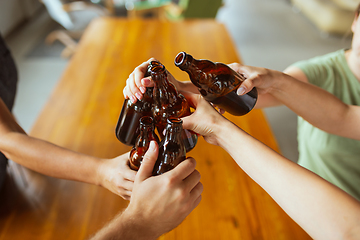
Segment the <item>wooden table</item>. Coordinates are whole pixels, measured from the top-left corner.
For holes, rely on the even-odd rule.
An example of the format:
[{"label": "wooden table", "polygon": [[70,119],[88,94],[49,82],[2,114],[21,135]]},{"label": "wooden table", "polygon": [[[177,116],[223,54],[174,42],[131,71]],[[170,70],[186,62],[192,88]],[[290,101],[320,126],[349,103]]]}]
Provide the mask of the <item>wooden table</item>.
[{"label": "wooden table", "polygon": [[[137,65],[153,56],[161,61],[176,78],[187,80],[188,76],[173,65],[174,58],[178,52],[185,51],[196,57],[226,63],[241,61],[224,25],[211,20],[176,22],[146,21],[105,18],[99,19],[92,23],[85,33],[76,52],[33,128],[31,135],[73,150],[100,157],[111,158],[129,151],[130,147],[124,145],[116,139],[114,131],[123,101],[122,89],[128,76]],[[241,170],[227,153],[219,147],[210,146],[201,137],[195,149],[188,154],[197,160],[197,168],[201,174],[204,187],[202,202],[176,229],[164,235],[159,239],[207,240],[232,239],[292,239],[310,239],[308,235],[294,222],[285,213],[266,193]],[[6,196],[0,204],[0,239],[85,239],[92,235],[121,210],[126,207],[128,203],[104,188],[82,183],[56,179],[19,169],[18,174],[13,174],[11,183],[6,186]],[[226,116],[246,131],[272,148],[278,150],[276,141],[261,110],[255,110],[245,116],[241,117]]]}]

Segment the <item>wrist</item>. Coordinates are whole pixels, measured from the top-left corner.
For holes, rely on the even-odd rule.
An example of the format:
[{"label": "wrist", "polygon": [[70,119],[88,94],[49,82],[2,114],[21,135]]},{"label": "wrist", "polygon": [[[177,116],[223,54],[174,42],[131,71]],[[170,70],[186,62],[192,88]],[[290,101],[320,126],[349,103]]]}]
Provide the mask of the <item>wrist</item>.
[{"label": "wrist", "polygon": [[104,174],[106,167],[105,163],[106,159],[104,159],[94,158],[94,163],[93,165],[94,167],[93,182],[91,182],[95,185],[104,187],[103,181],[104,179],[105,174]]},{"label": "wrist", "polygon": [[229,153],[233,151],[233,149],[237,148],[238,139],[235,137],[233,137],[237,135],[234,133],[240,132],[245,134],[246,133],[230,121],[226,120],[220,125],[219,125],[215,135],[216,136],[216,140],[219,146]]},{"label": "wrist", "polygon": [[121,219],[122,225],[124,229],[124,236],[128,236],[124,239],[149,240],[154,240],[161,236],[162,233],[157,233],[152,228],[151,230],[152,223],[145,220],[142,214],[137,213],[137,210],[133,211],[130,205],[129,205],[121,215]]},{"label": "wrist", "polygon": [[272,79],[273,82],[270,88],[269,88],[268,92],[275,97],[280,93],[285,91],[286,90],[288,81],[287,80],[289,76],[286,74],[282,72],[275,72],[277,73],[276,76],[273,76]]},{"label": "wrist", "polygon": [[212,126],[209,128],[213,130],[214,137],[218,145],[222,146],[226,141],[235,125],[230,121],[225,118],[226,117],[221,116],[221,119],[219,119],[213,122]]}]

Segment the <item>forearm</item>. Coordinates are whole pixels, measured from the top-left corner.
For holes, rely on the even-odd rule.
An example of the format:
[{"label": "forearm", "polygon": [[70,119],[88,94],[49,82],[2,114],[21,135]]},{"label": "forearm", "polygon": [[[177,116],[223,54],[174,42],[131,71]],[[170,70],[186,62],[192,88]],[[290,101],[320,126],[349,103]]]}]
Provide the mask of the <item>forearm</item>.
[{"label": "forearm", "polygon": [[276,86],[271,89],[271,95],[283,103],[297,114],[313,125],[327,132],[355,139],[360,140],[360,131],[358,127],[358,122],[360,119],[360,108],[356,106],[350,106],[344,103],[335,96],[320,88],[311,84],[299,81],[286,74],[280,74],[278,79],[276,81]]},{"label": "forearm", "polygon": [[46,175],[54,177],[85,182],[99,185],[98,169],[100,165],[100,159],[72,151],[55,145],[45,141],[30,137],[23,133],[15,132],[9,132],[4,136],[2,136],[0,143],[0,151],[4,153],[6,157],[28,168]]},{"label": "forearm", "polygon": [[260,109],[265,108],[278,106],[283,105],[283,103],[270,94],[266,93],[268,94],[264,94],[258,95],[258,99],[254,108],[256,109]]},{"label": "forearm", "polygon": [[359,202],[331,184],[309,171],[286,159],[275,152],[230,123],[222,126],[221,131],[218,131],[218,143],[232,156],[239,166],[267,192],[297,223],[315,239],[338,239],[342,236],[352,233],[352,231],[359,231],[360,221],[360,211]]},{"label": "forearm", "polygon": [[141,226],[140,220],[135,218],[132,214],[128,212],[127,208],[123,213],[121,213],[115,217],[112,221],[99,231],[96,235],[91,238],[91,240],[113,239],[114,240],[118,239],[120,240],[124,239],[129,240],[156,240],[158,236],[153,236],[155,235],[150,234],[145,230],[146,226]]}]

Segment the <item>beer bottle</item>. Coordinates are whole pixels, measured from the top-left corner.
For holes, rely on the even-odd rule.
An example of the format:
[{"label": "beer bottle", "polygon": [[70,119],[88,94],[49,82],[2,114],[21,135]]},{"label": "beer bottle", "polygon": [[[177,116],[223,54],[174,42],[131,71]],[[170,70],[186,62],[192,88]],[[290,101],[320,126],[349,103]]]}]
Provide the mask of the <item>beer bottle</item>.
[{"label": "beer bottle", "polygon": [[180,52],[175,58],[175,65],[182,70],[187,72],[192,83],[198,88],[201,95],[208,101],[213,103],[233,115],[240,116],[245,114],[252,110],[256,103],[258,94],[256,88],[254,88],[246,94],[241,96],[237,95],[236,90],[246,78],[243,75],[239,74],[223,63],[215,63],[209,60],[199,60],[195,59],[190,55],[184,52]]},{"label": "beer bottle", "polygon": [[[177,91],[176,87],[168,80],[168,74],[166,70],[164,65],[157,61],[151,61],[148,67],[148,73],[151,77],[154,83],[153,92],[153,101],[152,112],[159,135],[163,138],[164,137],[163,132],[165,128],[167,123],[167,119],[171,117],[175,117],[179,118],[187,116],[191,114],[190,107],[185,97]],[[182,138],[184,142],[187,152],[194,148],[196,144],[198,139],[196,134],[185,129],[182,132]]]},{"label": "beer bottle", "polygon": [[139,168],[142,162],[144,156],[149,147],[150,142],[153,140],[159,143],[159,141],[158,137],[155,133],[154,130],[155,126],[154,125],[153,118],[149,116],[145,116],[140,119],[140,133],[136,140],[135,145],[130,152],[130,158],[129,160],[130,164],[130,168],[137,171]]},{"label": "beer bottle", "polygon": [[153,101],[152,96],[153,88],[147,88],[147,89],[142,99],[137,101],[136,103],[132,103],[130,99],[125,99],[119,118],[117,124],[115,132],[118,140],[127,145],[134,146],[137,137],[139,133],[140,118],[144,116],[152,116],[152,109],[151,111]]},{"label": "beer bottle", "polygon": [[172,169],[176,166],[186,158],[186,150],[183,142],[181,136],[181,132],[183,131],[182,122],[181,118],[168,118],[167,121],[166,131],[164,139],[160,142],[159,149],[159,154],[153,170],[153,175],[159,175],[164,173]]}]

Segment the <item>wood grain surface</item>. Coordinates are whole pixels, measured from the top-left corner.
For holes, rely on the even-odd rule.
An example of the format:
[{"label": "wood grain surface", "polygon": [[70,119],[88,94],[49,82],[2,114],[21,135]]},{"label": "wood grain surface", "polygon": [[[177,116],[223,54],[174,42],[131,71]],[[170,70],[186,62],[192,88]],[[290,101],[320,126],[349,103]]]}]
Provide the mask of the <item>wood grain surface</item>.
[{"label": "wood grain surface", "polygon": [[[100,157],[111,158],[129,151],[130,147],[122,144],[115,138],[115,128],[124,100],[122,92],[128,76],[136,66],[152,57],[159,59],[177,79],[188,80],[187,74],[178,69],[173,62],[177,53],[184,51],[199,59],[207,59],[222,63],[242,62],[224,25],[213,20],[194,20],[178,22],[170,22],[155,20],[132,20],[113,18],[102,18],[93,21],[81,39],[77,52],[72,58],[32,130],[31,135],[79,152]],[[240,169],[229,155],[219,147],[210,145],[200,137],[197,146],[188,155],[197,159],[197,168],[201,175],[204,188],[202,203],[175,229],[159,238],[165,240],[205,240],[270,239],[279,240],[283,239],[300,240],[311,239],[263,190]],[[87,239],[127,206],[128,202],[104,188],[83,183],[56,179],[44,176],[14,165],[0,200],[0,239]],[[254,110],[244,117],[225,116],[247,132],[278,152],[276,141],[261,110]]]}]

